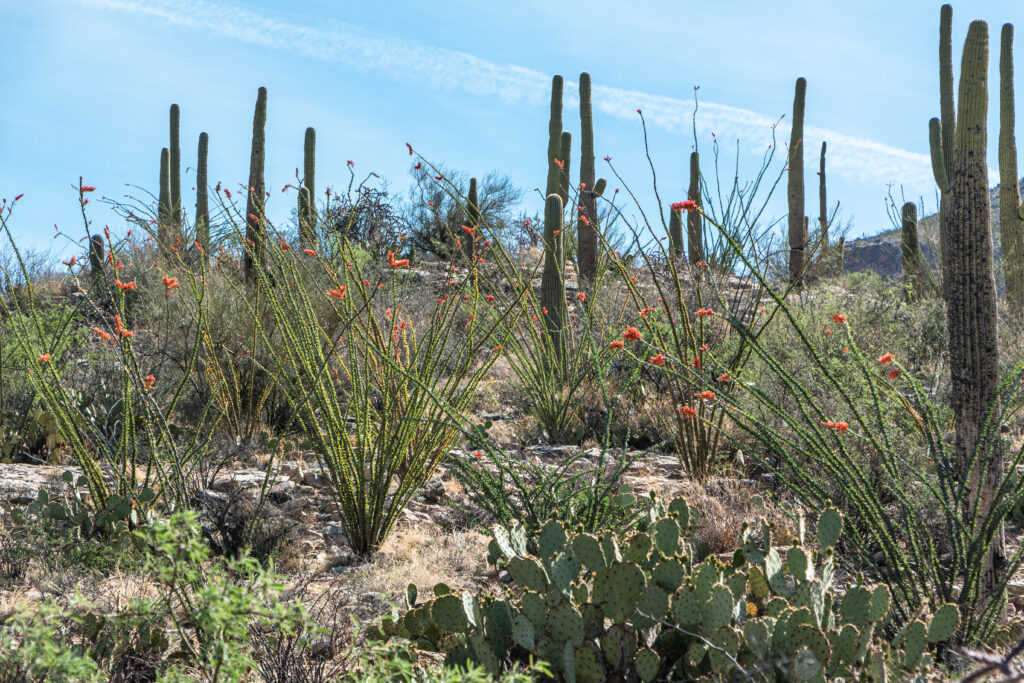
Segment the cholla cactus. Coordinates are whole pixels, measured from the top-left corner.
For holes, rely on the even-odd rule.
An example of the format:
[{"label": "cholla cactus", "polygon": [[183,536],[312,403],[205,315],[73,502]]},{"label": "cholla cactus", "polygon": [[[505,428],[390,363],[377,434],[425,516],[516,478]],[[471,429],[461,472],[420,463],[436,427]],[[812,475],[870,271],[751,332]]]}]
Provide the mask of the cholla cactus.
[{"label": "cholla cactus", "polygon": [[263,268],[262,259],[266,231],[263,223],[265,219],[264,206],[265,185],[264,180],[265,145],[265,132],[267,105],[267,89],[260,86],[254,113],[250,161],[248,198],[246,208],[246,233],[247,247],[245,251],[244,268],[246,279],[250,282],[255,282],[257,268]]}]

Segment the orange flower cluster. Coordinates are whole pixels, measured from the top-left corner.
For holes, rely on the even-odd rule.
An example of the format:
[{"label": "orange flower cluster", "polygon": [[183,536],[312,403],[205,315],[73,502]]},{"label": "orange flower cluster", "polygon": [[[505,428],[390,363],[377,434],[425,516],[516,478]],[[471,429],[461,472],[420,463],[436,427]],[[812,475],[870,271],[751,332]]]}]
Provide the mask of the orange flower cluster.
[{"label": "orange flower cluster", "polygon": [[343,285],[337,289],[329,289],[327,293],[329,297],[341,300],[344,296],[347,289],[347,285]]},{"label": "orange flower cluster", "polygon": [[691,200],[683,200],[685,201],[675,202],[671,204],[671,210],[675,211],[680,210],[688,211],[693,211],[697,209],[697,205],[695,201]]},{"label": "orange flower cluster", "polygon": [[114,318],[115,328],[115,332],[123,338],[130,338],[134,336],[134,332],[130,331],[123,327],[123,324],[120,316],[116,314]]},{"label": "orange flower cluster", "polygon": [[689,406],[684,406],[678,409],[679,414],[688,419],[691,419],[695,417],[697,413],[695,409]]},{"label": "orange flower cluster", "polygon": [[609,344],[609,348],[614,349],[622,349],[624,346],[624,342],[621,340],[614,340]]},{"label": "orange flower cluster", "polygon": [[49,353],[42,353],[38,358],[38,359],[40,363],[48,363],[51,357]]},{"label": "orange flower cluster", "polygon": [[877,359],[880,364],[887,365],[891,364],[895,359],[894,354],[890,353],[886,353],[881,356]]},{"label": "orange flower cluster", "polygon": [[694,315],[699,318],[704,317],[710,317],[714,316],[714,312],[712,308],[701,308],[694,312]]},{"label": "orange flower cluster", "polygon": [[123,291],[131,291],[137,289],[137,285],[136,281],[125,282],[115,279],[115,285]]},{"label": "orange flower cluster", "polygon": [[396,268],[409,267],[409,259],[396,260],[394,252],[389,251],[387,255],[387,261],[391,267]]},{"label": "orange flower cluster", "polygon": [[165,293],[166,297],[170,297],[173,292],[173,290],[179,287],[179,283],[177,279],[172,277],[163,276],[162,281],[166,289]]},{"label": "orange flower cluster", "polygon": [[105,342],[108,343],[113,343],[114,341],[111,335],[101,328],[99,327],[94,327],[93,332]]},{"label": "orange flower cluster", "polygon": [[704,391],[698,392],[695,396],[703,400],[710,401],[714,400],[716,397],[715,391],[706,390]]},{"label": "orange flower cluster", "polygon": [[845,314],[841,314],[837,313],[832,315],[833,321],[838,324],[847,324],[847,317]]},{"label": "orange flower cluster", "polygon": [[146,390],[151,390],[155,386],[156,378],[151,374],[145,377],[144,381],[144,385]]},{"label": "orange flower cluster", "polygon": [[828,420],[820,423],[824,426],[830,429],[836,430],[842,434],[848,430],[849,426],[847,422],[843,421],[838,421]]},{"label": "orange flower cluster", "polygon": [[663,354],[659,354],[649,359],[649,362],[654,365],[663,366],[667,357]]},{"label": "orange flower cluster", "polygon": [[623,339],[629,341],[636,341],[640,340],[642,335],[638,329],[627,325],[625,330],[623,334]]}]

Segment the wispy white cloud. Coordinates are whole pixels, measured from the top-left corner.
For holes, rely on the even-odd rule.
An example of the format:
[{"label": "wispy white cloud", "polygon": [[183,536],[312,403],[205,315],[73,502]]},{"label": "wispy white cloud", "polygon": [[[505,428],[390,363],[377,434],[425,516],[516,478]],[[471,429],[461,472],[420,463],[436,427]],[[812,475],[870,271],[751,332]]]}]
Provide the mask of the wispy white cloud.
[{"label": "wispy white cloud", "polygon": [[[274,17],[235,5],[205,0],[73,0],[93,8],[151,17],[184,27],[206,31],[222,37],[302,55],[307,58],[341,64],[358,70],[381,72],[398,81],[485,97],[496,97],[506,103],[541,107],[550,95],[550,76],[522,66],[497,64],[466,53],[379,34],[343,22],[320,21],[314,26]],[[827,140],[829,172],[849,181],[879,183],[898,182],[914,192],[924,192],[933,186],[928,155],[817,127],[806,127],[804,145],[809,164],[823,140]],[[596,85],[593,93],[596,110],[619,119],[635,119],[637,107],[643,110],[647,123],[670,131],[689,131],[693,125],[693,101],[661,95]],[[699,135],[715,133],[720,140],[765,140],[775,124],[779,143],[788,142],[789,128],[784,118],[780,124],[775,118],[733,106],[701,101],[696,125]],[[576,98],[575,83],[567,83],[567,96]]]}]

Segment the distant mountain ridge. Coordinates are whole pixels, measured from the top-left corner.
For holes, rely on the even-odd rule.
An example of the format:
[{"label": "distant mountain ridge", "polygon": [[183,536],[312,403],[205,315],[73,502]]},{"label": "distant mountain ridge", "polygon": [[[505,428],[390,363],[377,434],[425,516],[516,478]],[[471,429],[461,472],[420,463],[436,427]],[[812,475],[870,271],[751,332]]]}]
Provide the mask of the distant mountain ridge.
[{"label": "distant mountain ridge", "polygon": [[[891,229],[875,235],[846,241],[844,252],[844,272],[855,272],[872,270],[885,277],[902,278],[901,234],[899,229]],[[939,257],[938,214],[932,214],[919,220],[919,239],[924,257],[933,265],[937,263]],[[997,268],[1001,260],[1001,249],[999,241],[999,185],[990,190],[990,198],[992,209],[992,223],[995,259]],[[1024,178],[1020,181],[1024,187]]]}]

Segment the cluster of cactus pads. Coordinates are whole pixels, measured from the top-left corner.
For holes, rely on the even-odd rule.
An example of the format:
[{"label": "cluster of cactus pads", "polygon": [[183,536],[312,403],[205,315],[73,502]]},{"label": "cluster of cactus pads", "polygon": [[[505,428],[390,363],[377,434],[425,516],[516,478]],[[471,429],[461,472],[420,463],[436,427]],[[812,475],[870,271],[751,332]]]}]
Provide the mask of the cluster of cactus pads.
[{"label": "cluster of cactus pads", "polygon": [[890,593],[886,586],[851,585],[840,598],[833,588],[834,547],[840,535],[843,520],[836,509],[825,509],[817,523],[818,552],[805,546],[803,528],[789,549],[773,547],[771,527],[763,522],[759,542],[745,525],[740,547],[728,563],[713,556],[698,562],[692,537],[687,536],[691,511],[683,499],[674,499],[667,507],[657,500],[638,532],[622,539],[612,532],[593,534],[568,532],[558,521],[549,521],[539,532],[537,556],[529,554],[523,527],[495,528],[488,561],[509,573],[513,583],[505,598],[479,597],[438,585],[433,598],[418,604],[415,585],[408,588],[408,611],[384,619],[384,634],[412,639],[421,647],[446,653],[449,666],[475,661],[495,674],[514,661],[545,660],[562,680],[582,682],[747,677],[768,680],[885,680],[888,675],[911,677],[927,672],[934,662],[928,646],[950,640],[957,630],[958,612],[954,605],[944,605],[926,622],[917,618],[901,630],[890,644],[882,639],[882,629],[889,625]]}]

